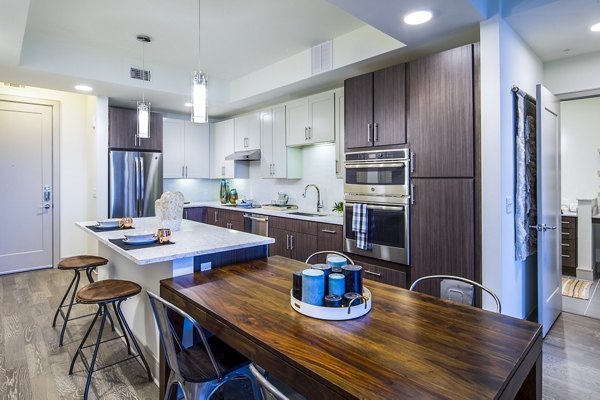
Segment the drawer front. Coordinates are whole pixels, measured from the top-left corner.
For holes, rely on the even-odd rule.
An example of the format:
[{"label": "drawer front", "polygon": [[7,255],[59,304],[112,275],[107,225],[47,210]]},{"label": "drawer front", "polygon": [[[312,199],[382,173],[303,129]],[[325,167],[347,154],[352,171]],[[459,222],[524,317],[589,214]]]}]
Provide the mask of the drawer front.
[{"label": "drawer front", "polygon": [[[363,277],[366,279],[375,281],[399,287],[406,288],[406,274],[405,272],[364,262],[359,261],[355,264],[363,266]],[[368,287],[368,281],[364,284]]]},{"label": "drawer front", "polygon": [[269,222],[269,227],[286,230],[294,232],[303,233],[311,235],[317,235],[317,227],[318,223],[314,222],[280,217],[270,217]]},{"label": "drawer front", "polygon": [[567,251],[563,248],[561,255],[562,266],[575,267],[577,267],[577,253],[576,249]]}]

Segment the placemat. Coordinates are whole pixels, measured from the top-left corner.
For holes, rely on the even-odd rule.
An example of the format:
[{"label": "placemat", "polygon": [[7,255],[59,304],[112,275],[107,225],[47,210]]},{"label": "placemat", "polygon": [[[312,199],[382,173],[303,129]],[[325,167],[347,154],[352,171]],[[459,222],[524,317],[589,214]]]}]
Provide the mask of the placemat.
[{"label": "placemat", "polygon": [[95,225],[90,225],[92,226],[87,226],[85,227],[95,232],[106,232],[118,230],[123,229],[134,229],[134,227],[125,228],[121,228],[117,226],[109,228],[103,228],[101,229],[99,228]]},{"label": "placemat", "polygon": [[146,248],[167,245],[173,244],[175,243],[171,241],[167,243],[162,243],[162,244],[157,241],[153,243],[137,245],[133,245],[125,243],[124,243],[122,238],[118,238],[120,239],[109,239],[110,242],[127,251],[129,250],[133,250]]}]

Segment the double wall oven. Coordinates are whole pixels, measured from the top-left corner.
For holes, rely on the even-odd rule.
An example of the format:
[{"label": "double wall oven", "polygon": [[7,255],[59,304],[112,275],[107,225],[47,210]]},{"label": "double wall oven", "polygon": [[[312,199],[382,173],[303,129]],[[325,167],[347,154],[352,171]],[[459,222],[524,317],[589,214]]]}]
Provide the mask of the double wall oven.
[{"label": "double wall oven", "polygon": [[[410,244],[409,235],[409,227],[410,187],[409,178],[410,170],[409,149],[393,149],[346,153],[345,158],[345,180],[344,251],[377,259],[408,265],[410,260],[409,253]],[[356,233],[352,228],[354,209],[356,204],[362,204],[366,205],[368,230],[367,241],[369,245],[362,249],[357,244]]]}]

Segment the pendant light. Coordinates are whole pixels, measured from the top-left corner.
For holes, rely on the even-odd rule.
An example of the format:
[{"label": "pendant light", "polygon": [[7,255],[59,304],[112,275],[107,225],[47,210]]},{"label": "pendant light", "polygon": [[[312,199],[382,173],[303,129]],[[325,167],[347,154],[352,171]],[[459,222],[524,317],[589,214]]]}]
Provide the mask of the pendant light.
[{"label": "pendant light", "polygon": [[139,138],[150,138],[150,102],[145,102],[145,90],[144,92],[146,78],[145,73],[145,44],[151,42],[151,38],[146,35],[137,35],[137,40],[142,43],[142,77],[143,81],[142,86],[143,90],[142,95],[142,101],[137,101],[137,131],[136,136]]},{"label": "pendant light", "polygon": [[198,70],[193,72],[192,79],[192,98],[191,121],[195,123],[208,123],[207,106],[207,79],[205,74],[201,72],[199,65],[200,65],[200,57],[201,37],[200,33],[201,7],[201,0],[199,0],[198,3]]}]

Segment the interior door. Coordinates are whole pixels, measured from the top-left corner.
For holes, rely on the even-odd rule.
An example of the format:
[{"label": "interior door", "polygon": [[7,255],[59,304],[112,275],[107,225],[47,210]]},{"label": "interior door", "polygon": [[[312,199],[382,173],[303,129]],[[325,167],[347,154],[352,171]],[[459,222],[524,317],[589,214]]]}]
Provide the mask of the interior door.
[{"label": "interior door", "polygon": [[16,272],[52,266],[53,247],[52,228],[53,223],[52,172],[52,106],[15,102],[0,100],[0,186],[3,192],[0,198],[0,218],[5,233],[0,242],[0,274]]},{"label": "interior door", "polygon": [[543,336],[546,335],[561,312],[562,306],[561,276],[560,211],[560,125],[559,100],[541,85],[537,85],[537,183],[538,187],[537,198],[538,224],[538,322],[543,324]]}]

